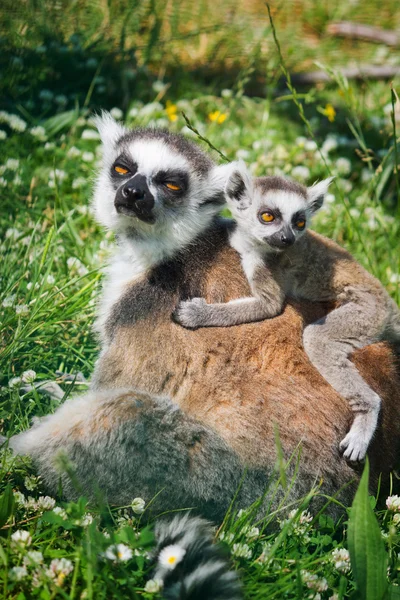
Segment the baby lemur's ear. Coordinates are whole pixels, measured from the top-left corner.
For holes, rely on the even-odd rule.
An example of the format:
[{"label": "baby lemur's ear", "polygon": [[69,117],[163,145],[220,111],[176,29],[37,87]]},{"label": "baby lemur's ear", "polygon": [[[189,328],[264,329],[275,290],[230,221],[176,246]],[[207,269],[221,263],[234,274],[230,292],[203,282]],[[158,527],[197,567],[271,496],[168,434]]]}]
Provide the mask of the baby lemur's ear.
[{"label": "baby lemur's ear", "polygon": [[236,205],[238,209],[243,209],[251,204],[253,186],[253,182],[251,174],[243,161],[237,161],[231,164],[232,171],[230,176],[227,181],[225,188],[225,193],[230,204]]},{"label": "baby lemur's ear", "polygon": [[119,123],[106,111],[102,111],[102,113],[92,118],[92,121],[97,128],[99,132],[101,140],[105,148],[107,149],[111,147],[113,148],[115,144],[127,131],[123,125]]},{"label": "baby lemur's ear", "polygon": [[307,188],[307,195],[308,205],[312,213],[316,212],[318,210],[322,207],[329,186],[333,179],[333,176],[326,179],[316,183],[312,186]]}]

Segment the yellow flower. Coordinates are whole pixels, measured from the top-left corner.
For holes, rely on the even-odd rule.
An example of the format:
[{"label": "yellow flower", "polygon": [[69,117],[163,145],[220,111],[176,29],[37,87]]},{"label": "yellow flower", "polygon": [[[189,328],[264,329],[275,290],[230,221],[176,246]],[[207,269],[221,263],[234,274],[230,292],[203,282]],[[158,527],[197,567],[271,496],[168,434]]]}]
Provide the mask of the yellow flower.
[{"label": "yellow flower", "polygon": [[209,113],[208,116],[209,120],[213,122],[217,122],[218,124],[222,124],[227,118],[227,114],[223,113],[220,112],[222,111],[217,110],[216,111]]},{"label": "yellow flower", "polygon": [[168,100],[166,104],[166,110],[165,108],[168,117],[170,121],[175,122],[178,118],[177,113],[178,109],[177,105],[173,104],[172,102]]},{"label": "yellow flower", "polygon": [[328,103],[329,104],[326,104],[325,108],[321,110],[321,113],[325,115],[328,119],[330,122],[334,122],[336,114],[336,111],[332,104]]}]

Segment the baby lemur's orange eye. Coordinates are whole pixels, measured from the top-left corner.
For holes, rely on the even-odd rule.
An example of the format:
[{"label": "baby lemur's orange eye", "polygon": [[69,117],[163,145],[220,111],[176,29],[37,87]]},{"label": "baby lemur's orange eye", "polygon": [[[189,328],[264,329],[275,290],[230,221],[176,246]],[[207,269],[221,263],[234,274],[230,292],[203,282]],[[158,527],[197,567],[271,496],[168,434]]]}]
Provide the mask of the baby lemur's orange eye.
[{"label": "baby lemur's orange eye", "polygon": [[262,212],[260,216],[263,222],[269,223],[275,220],[275,218],[273,214],[269,212]]},{"label": "baby lemur's orange eye", "polygon": [[296,226],[298,229],[302,229],[304,228],[306,223],[305,224],[305,220],[299,220],[296,222]]},{"label": "baby lemur's orange eye", "polygon": [[125,175],[129,172],[128,169],[119,165],[115,165],[114,168],[114,169],[118,174]]},{"label": "baby lemur's orange eye", "polygon": [[171,183],[166,183],[166,187],[171,190],[175,191],[179,191],[181,189],[178,185]]}]

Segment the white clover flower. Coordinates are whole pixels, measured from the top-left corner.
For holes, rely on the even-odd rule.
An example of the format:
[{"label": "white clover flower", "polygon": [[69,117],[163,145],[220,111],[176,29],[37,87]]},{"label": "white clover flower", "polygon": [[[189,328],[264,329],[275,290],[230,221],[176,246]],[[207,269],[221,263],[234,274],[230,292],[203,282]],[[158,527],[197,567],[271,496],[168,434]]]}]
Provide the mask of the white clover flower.
[{"label": "white clover flower", "polygon": [[9,380],[8,384],[10,388],[14,388],[20,385],[21,383],[21,378],[19,377],[13,377],[13,378]]},{"label": "white clover flower", "polygon": [[18,186],[22,184],[22,178],[18,175],[17,174],[14,178],[13,183],[14,185]]},{"label": "white clover flower", "polygon": [[353,186],[351,181],[347,179],[339,178],[336,181],[339,186],[345,193],[349,193],[352,190]]},{"label": "white clover flower", "polygon": [[[139,110],[137,107],[132,107],[134,108],[131,108],[128,114],[128,117],[131,118],[136,118],[138,116]],[[149,580],[152,581],[154,580]]]},{"label": "white clover flower", "polygon": [[349,212],[352,217],[357,219],[358,218],[360,217],[360,212],[358,208],[353,207],[351,208],[350,208]]},{"label": "white clover flower", "polygon": [[22,304],[24,305],[18,305],[15,307],[15,311],[17,315],[26,316],[28,313],[29,315],[29,309],[28,305]]},{"label": "white clover flower", "polygon": [[341,175],[346,175],[350,173],[351,171],[351,161],[345,157],[341,157],[336,160],[336,166],[337,172]]},{"label": "white clover flower", "polygon": [[248,544],[244,543],[234,543],[232,547],[232,554],[237,557],[249,559],[252,557],[252,552]]},{"label": "white clover flower", "polygon": [[32,542],[32,538],[29,532],[24,530],[18,530],[11,535],[11,546],[12,550],[22,550],[30,546],[31,542]]},{"label": "white clover flower", "polygon": [[79,177],[72,181],[72,189],[78,189],[86,185],[87,184],[87,180],[83,177]]},{"label": "white clover flower", "polygon": [[24,566],[28,567],[32,566],[36,566],[42,564],[44,559],[43,560],[43,555],[40,551],[30,550],[32,551],[28,551],[24,557],[23,562]]},{"label": "white clover flower", "polygon": [[19,159],[10,158],[6,161],[5,165],[6,169],[12,170],[16,171],[19,167]]},{"label": "white clover flower", "polygon": [[60,94],[56,96],[55,95],[54,101],[60,106],[66,105],[68,101],[68,99],[65,95],[61,94]]},{"label": "white clover flower", "polygon": [[330,193],[327,193],[325,197],[325,203],[330,204],[334,203],[335,202],[335,198],[334,194]]},{"label": "white clover flower", "polygon": [[116,107],[115,107],[110,110],[110,112],[111,116],[115,119],[117,120],[121,120],[123,117],[123,112],[120,108]]},{"label": "white clover flower", "polygon": [[82,131],[81,138],[85,140],[96,140],[100,139],[100,135],[99,134],[96,130],[92,129],[86,129]]},{"label": "white clover flower", "polygon": [[8,228],[5,233],[5,238],[15,240],[21,233],[18,229],[14,228]]},{"label": "white clover flower", "polygon": [[16,566],[12,568],[11,568],[9,572],[9,576],[11,580],[16,581],[20,581],[29,575],[25,566]]},{"label": "white clover flower", "polygon": [[16,115],[9,115],[8,122],[10,128],[17,132],[23,132],[26,130],[27,124],[25,121]]},{"label": "white clover flower", "polygon": [[73,569],[73,564],[71,560],[64,558],[60,558],[62,559],[53,559],[50,564],[50,569],[53,573],[58,574],[63,573],[66,577]]},{"label": "white clover flower", "polygon": [[348,550],[344,548],[335,548],[331,554],[331,559],[335,567],[339,572],[344,574],[350,571],[350,555]]},{"label": "white clover flower", "polygon": [[49,285],[53,285],[55,282],[55,277],[53,275],[49,274],[47,277],[47,280],[46,280]]},{"label": "white clover flower", "polygon": [[259,537],[260,533],[260,531],[258,527],[252,527],[245,532],[246,537],[250,540],[254,540]]},{"label": "white clover flower", "polygon": [[337,149],[338,146],[338,142],[336,138],[332,136],[328,136],[323,143],[322,148],[321,148],[323,152],[328,154],[332,151]]},{"label": "white clover flower", "polygon": [[81,518],[80,525],[83,527],[85,527],[89,525],[93,522],[93,517],[91,514],[87,513]]},{"label": "white clover flower", "polygon": [[7,187],[7,181],[4,177],[0,177],[0,187]]},{"label": "white clover flower", "polygon": [[394,496],[389,496],[386,500],[386,505],[388,509],[389,510],[395,512],[400,512],[400,497],[397,495],[392,495]]},{"label": "white clover flower", "polygon": [[56,502],[54,498],[47,496],[40,496],[37,501],[36,504],[37,509],[43,511],[50,510],[54,508]]},{"label": "white clover flower", "polygon": [[305,150],[314,152],[316,151],[318,147],[316,142],[313,140],[307,140],[304,145]]},{"label": "white clover flower", "polygon": [[121,542],[120,544],[116,544],[109,546],[103,555],[106,558],[113,561],[118,561],[125,562],[131,559],[133,555],[131,548]]},{"label": "white clover flower", "polygon": [[156,593],[160,591],[162,589],[163,585],[163,581],[160,579],[151,579],[146,582],[145,588],[144,586],[144,591],[148,593]]},{"label": "white clover flower", "polygon": [[362,183],[366,183],[370,181],[371,180],[373,176],[373,172],[369,171],[367,168],[363,168],[361,172],[361,181]]},{"label": "white clover flower", "polygon": [[226,98],[231,98],[233,94],[233,91],[230,89],[223,89],[221,92],[221,97]]},{"label": "white clover flower", "polygon": [[16,297],[16,293],[5,298],[2,302],[2,306],[5,308],[9,308],[14,306]]},{"label": "white clover flower", "polygon": [[26,502],[26,501],[25,497],[23,493],[19,491],[14,491],[13,494],[14,500],[18,507],[24,507]]},{"label": "white clover flower", "polygon": [[24,487],[30,491],[31,491],[35,490],[38,486],[38,480],[39,478],[33,475],[25,477],[24,482]]},{"label": "white clover flower", "polygon": [[47,137],[45,128],[42,126],[35,126],[30,129],[30,132],[32,136],[37,138],[42,141],[46,140]]},{"label": "white clover flower", "polygon": [[22,381],[25,383],[32,383],[36,378],[36,373],[35,371],[31,369],[31,370],[24,371],[22,375]]},{"label": "white clover flower", "polygon": [[77,147],[73,146],[67,151],[67,157],[72,158],[76,158],[80,156],[81,154],[81,152]]},{"label": "white clover flower", "polygon": [[395,284],[400,283],[400,274],[396,273],[392,273],[389,278],[390,283],[391,283]]},{"label": "white clover flower", "polygon": [[158,562],[160,566],[164,568],[169,570],[173,570],[176,566],[176,565],[182,561],[186,553],[186,549],[182,547],[177,544],[173,544],[164,547],[160,552],[158,558]]},{"label": "white clover flower", "polygon": [[304,148],[308,140],[304,136],[300,136],[295,139],[295,144],[301,148]]},{"label": "white clover flower", "polygon": [[145,502],[142,498],[138,497],[136,499],[135,497],[131,504],[132,510],[137,514],[141,514],[144,512],[145,506]]},{"label": "white clover flower", "polygon": [[158,80],[154,82],[153,81],[152,88],[157,94],[163,91],[166,86],[166,84],[162,81]]},{"label": "white clover flower", "polygon": [[302,181],[305,181],[309,179],[310,175],[310,170],[305,166],[298,165],[293,168],[291,174],[294,178],[299,179]]},{"label": "white clover flower", "polygon": [[301,570],[301,574],[303,582],[310,589],[320,592],[324,591],[328,589],[328,584],[326,578],[320,578],[315,574],[310,573],[310,572],[305,570]]},{"label": "white clover flower", "polygon": [[0,129],[0,140],[3,140],[7,138],[7,134],[6,131]]},{"label": "white clover flower", "polygon": [[221,541],[225,541],[226,543],[230,544],[232,543],[234,539],[234,535],[232,532],[228,532],[222,531],[218,536]]},{"label": "white clover flower", "polygon": [[[86,215],[89,214],[90,211],[89,206],[85,205],[81,205],[76,208],[76,209],[78,213],[82,215]],[[101,248],[101,243],[103,242],[100,242],[100,246]]]},{"label": "white clover flower", "polygon": [[51,142],[46,142],[45,146],[44,144],[44,149],[47,150],[53,150],[55,147],[55,143]]},{"label": "white clover flower", "polygon": [[56,505],[53,509],[53,513],[59,516],[64,520],[68,520],[68,516],[66,511],[64,508],[57,506]]},{"label": "white clover flower", "polygon": [[85,151],[87,152],[83,152],[81,157],[84,162],[93,162],[95,156],[93,152],[89,152]]}]

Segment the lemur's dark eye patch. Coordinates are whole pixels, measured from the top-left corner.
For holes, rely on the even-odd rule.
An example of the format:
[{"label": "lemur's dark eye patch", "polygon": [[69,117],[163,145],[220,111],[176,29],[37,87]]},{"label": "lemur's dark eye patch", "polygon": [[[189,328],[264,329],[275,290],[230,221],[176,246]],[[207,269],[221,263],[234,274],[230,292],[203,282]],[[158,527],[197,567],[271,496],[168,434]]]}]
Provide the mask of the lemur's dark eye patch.
[{"label": "lemur's dark eye patch", "polygon": [[153,178],[154,183],[161,186],[165,189],[174,193],[175,194],[181,193],[187,190],[189,184],[188,175],[186,172],[179,170],[164,170],[157,172]]},{"label": "lemur's dark eye patch", "polygon": [[117,178],[119,177],[132,176],[137,172],[137,164],[128,157],[129,156],[122,155],[117,158],[117,159],[112,166],[111,171],[111,175]]},{"label": "lemur's dark eye patch", "polygon": [[292,219],[292,223],[294,227],[295,227],[299,230],[303,230],[305,228],[306,224],[306,218],[304,212],[300,212],[293,215]]}]

